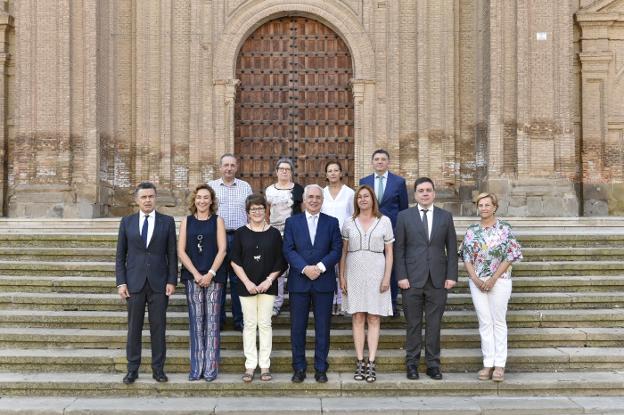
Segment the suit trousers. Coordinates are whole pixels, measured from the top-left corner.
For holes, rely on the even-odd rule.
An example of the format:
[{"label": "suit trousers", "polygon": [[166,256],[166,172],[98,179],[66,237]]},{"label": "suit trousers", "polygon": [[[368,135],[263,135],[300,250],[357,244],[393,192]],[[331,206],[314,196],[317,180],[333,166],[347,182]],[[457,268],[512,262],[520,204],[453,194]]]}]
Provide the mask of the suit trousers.
[{"label": "suit trousers", "polygon": [[160,293],[154,292],[147,281],[140,292],[131,294],[127,300],[128,322],[128,328],[126,352],[128,364],[128,371],[135,371],[139,369],[141,361],[142,341],[142,333],[144,322],[145,309],[146,303],[148,310],[148,319],[150,327],[151,346],[152,356],[152,369],[155,371],[163,370],[166,357],[166,343],[165,339],[166,321],[166,312],[168,304],[168,298],[164,292]]},{"label": "suit trousers", "polygon": [[484,367],[505,367],[507,356],[507,335],[506,312],[512,289],[512,284],[511,279],[501,279],[497,280],[491,290],[487,292],[480,291],[470,279],[469,284],[472,298],[478,318]]},{"label": "suit trousers", "polygon": [[430,276],[422,288],[411,287],[406,290],[402,290],[403,306],[407,323],[406,344],[406,364],[418,366],[422,347],[422,328],[423,310],[425,314],[425,361],[428,368],[440,367],[440,334],[442,318],[445,309],[448,291],[444,288],[435,288],[432,284]]},{"label": "suit trousers", "polygon": [[331,313],[333,298],[333,292],[290,292],[289,295],[291,319],[291,333],[292,365],[294,370],[307,370],[307,364],[305,355],[306,345],[306,335],[310,306],[312,306],[315,322],[315,346],[314,367],[316,371],[326,372],[329,366],[327,360],[330,344]]},{"label": "suit trousers", "polygon": [[228,280],[229,280],[231,301],[231,306],[234,328],[238,329],[243,326],[243,319],[241,306],[237,288],[237,285],[240,283],[238,277],[234,272],[230,264],[230,259],[229,255],[233,240],[235,234],[229,233],[227,235],[227,250],[228,254],[222,266],[226,268],[226,279],[222,287],[223,287],[221,297],[221,326],[226,322],[226,312],[225,310]]},{"label": "suit trousers", "polygon": [[186,296],[188,305],[190,341],[190,367],[189,380],[197,380],[203,377],[207,380],[212,380],[217,377],[220,354],[220,303],[223,284],[214,282],[207,287],[201,287],[192,280],[184,280]]},{"label": "suit trousers", "polygon": [[[267,294],[259,294],[252,296],[241,296],[240,298],[243,314],[244,321],[243,336],[243,344],[244,354],[246,359],[245,364],[245,369],[254,369],[259,365],[261,369],[266,369],[270,368],[270,356],[272,349],[272,324],[271,320],[275,296]],[[259,344],[259,351],[256,345],[256,332],[258,332]]]}]

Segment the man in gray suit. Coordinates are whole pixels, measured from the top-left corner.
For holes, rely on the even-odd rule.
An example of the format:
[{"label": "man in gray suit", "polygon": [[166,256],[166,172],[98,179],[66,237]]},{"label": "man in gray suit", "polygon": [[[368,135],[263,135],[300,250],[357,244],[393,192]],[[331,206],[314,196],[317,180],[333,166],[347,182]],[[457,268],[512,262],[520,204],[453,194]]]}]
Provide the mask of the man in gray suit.
[{"label": "man in gray suit", "polygon": [[116,256],[116,280],[119,296],[127,302],[128,320],[128,331],[126,351],[129,371],[123,379],[124,384],[132,384],[138,377],[138,371],[141,360],[141,342],[145,308],[147,303],[150,329],[152,356],[152,376],[158,382],[166,382],[168,379],[164,371],[166,352],[165,334],[168,299],[174,292],[177,282],[177,257],[175,223],[173,217],[155,212],[156,188],[151,182],[142,182],[135,191],[136,202],[140,208],[139,212],[122,218],[119,228]]},{"label": "man in gray suit", "polygon": [[435,190],[433,181],[425,176],[415,180],[414,191],[418,206],[401,211],[398,216],[395,234],[395,260],[394,265],[399,288],[402,290],[403,306],[407,323],[406,346],[406,370],[408,379],[418,379],[418,367],[421,350],[423,308],[425,313],[426,326],[425,337],[425,357],[427,369],[427,375],[436,380],[442,380],[442,373],[440,369],[440,329],[447,298],[447,291],[455,286],[458,276],[458,264],[456,234],[451,213],[433,205],[435,198]]}]

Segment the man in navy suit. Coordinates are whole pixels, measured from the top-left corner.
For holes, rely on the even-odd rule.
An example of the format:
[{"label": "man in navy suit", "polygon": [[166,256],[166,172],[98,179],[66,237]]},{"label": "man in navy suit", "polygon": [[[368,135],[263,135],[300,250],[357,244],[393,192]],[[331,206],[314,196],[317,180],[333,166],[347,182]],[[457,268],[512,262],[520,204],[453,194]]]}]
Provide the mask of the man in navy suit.
[{"label": "man in navy suit", "polygon": [[304,194],[305,212],[288,218],[285,223],[284,238],[284,255],[290,266],[288,284],[291,318],[291,338],[293,375],[292,382],[299,383],[305,379],[307,364],[305,354],[306,333],[310,306],[312,306],[315,322],[315,354],[314,358],[315,380],[321,383],[327,382],[328,357],[330,342],[331,311],[333,302],[333,294],[336,288],[335,266],[341,257],[342,243],[338,220],[320,212],[323,201],[323,189],[314,183],[305,187]]},{"label": "man in navy suit", "polygon": [[131,385],[138,377],[138,371],[141,361],[141,343],[145,309],[147,303],[151,340],[153,378],[160,383],[168,380],[164,370],[166,351],[165,335],[168,298],[174,293],[177,282],[177,259],[175,223],[173,217],[155,212],[156,198],[156,188],[151,182],[142,182],[134,192],[140,212],[124,217],[120,222],[116,254],[116,280],[119,296],[126,301],[128,314],[128,329],[126,350],[128,371],[122,382]]},{"label": "man in navy suit", "polygon": [[[360,180],[360,185],[368,185],[374,189],[379,204],[379,208],[382,214],[390,218],[393,228],[396,228],[397,218],[399,212],[408,208],[408,194],[405,179],[388,171],[390,159],[389,153],[383,149],[377,149],[372,156],[372,163],[375,173],[365,177]],[[397,305],[398,285],[393,271],[391,281],[391,293],[393,312],[393,317],[398,317],[399,313]]]}]

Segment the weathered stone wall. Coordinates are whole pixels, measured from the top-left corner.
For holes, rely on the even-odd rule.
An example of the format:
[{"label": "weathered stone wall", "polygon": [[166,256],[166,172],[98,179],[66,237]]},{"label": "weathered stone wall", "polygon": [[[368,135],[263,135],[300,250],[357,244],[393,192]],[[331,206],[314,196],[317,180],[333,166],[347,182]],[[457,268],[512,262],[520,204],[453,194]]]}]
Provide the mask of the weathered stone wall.
[{"label": "weathered stone wall", "polygon": [[355,143],[356,179],[370,172],[370,153],[379,146],[390,150],[393,169],[411,181],[424,174],[435,179],[441,204],[462,215],[474,214],[473,195],[487,189],[501,195],[501,214],[522,216],[624,214],[624,68],[624,1],[620,0],[211,0],[60,0],[55,2],[10,0],[0,18],[0,158],[3,167],[0,182],[3,215],[77,217],[120,215],[132,210],[132,188],[143,179],[157,182],[163,210],[183,214],[188,189],[215,176],[219,155],[234,148],[234,102],[238,81],[233,75],[239,46],[256,27],[273,18],[293,13],[318,19],[341,35],[351,50],[354,65]]}]

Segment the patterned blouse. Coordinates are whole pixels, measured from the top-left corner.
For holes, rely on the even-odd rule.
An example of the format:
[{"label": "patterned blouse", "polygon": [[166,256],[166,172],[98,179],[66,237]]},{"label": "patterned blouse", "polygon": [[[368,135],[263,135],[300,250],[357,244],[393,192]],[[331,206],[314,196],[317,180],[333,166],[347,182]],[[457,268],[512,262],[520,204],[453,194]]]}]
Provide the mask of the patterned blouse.
[{"label": "patterned blouse", "polygon": [[[502,262],[507,261],[511,263],[518,261],[522,259],[521,247],[512,232],[511,227],[508,223],[498,220],[493,226],[484,228],[479,224],[470,225],[467,230],[464,240],[460,249],[460,254],[464,261],[472,263],[479,278],[489,278],[494,274]],[[506,279],[511,278],[511,272],[512,268],[511,266],[499,277]]]}]

